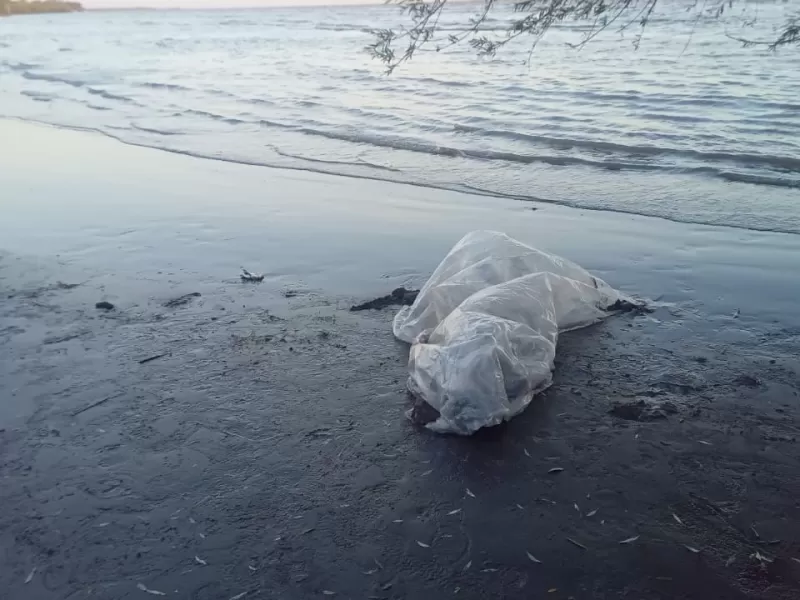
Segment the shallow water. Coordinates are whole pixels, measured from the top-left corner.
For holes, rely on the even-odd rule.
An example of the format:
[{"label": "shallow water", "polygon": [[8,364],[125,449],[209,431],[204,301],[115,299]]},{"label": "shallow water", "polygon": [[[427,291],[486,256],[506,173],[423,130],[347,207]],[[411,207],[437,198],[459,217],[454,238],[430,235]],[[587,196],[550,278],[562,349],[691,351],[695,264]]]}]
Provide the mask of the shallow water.
[{"label": "shallow water", "polygon": [[[796,49],[776,53],[744,48],[724,36],[737,24],[732,21],[722,27],[692,20],[682,11],[653,21],[639,52],[610,34],[580,52],[565,49],[564,42],[577,40],[577,27],[554,31],[525,64],[527,45],[507,47],[494,61],[479,60],[468,50],[424,54],[389,77],[360,50],[371,40],[366,28],[398,22],[397,10],[385,7],[326,7],[269,10],[104,12],[7,19],[0,21],[0,115],[96,130],[126,142],[231,161],[297,168],[664,217],[671,220],[800,233],[800,82]],[[785,4],[759,4],[759,19],[765,30],[782,18]],[[462,27],[473,8],[455,8],[443,23],[446,30]]]},{"label": "shallow water", "polygon": [[[58,260],[101,277],[113,303],[146,302],[151,298],[200,291],[204,296],[239,284],[239,266],[267,275],[263,285],[253,287],[255,296],[282,299],[281,290],[285,288],[343,300],[345,306],[379,296],[399,286],[420,287],[454,243],[467,232],[478,229],[497,229],[540,249],[569,258],[624,292],[675,305],[708,330],[721,326],[800,329],[800,313],[796,310],[800,281],[795,275],[800,248],[799,235],[667,222],[657,218],[582,210],[410,186],[205,160],[125,145],[95,134],[0,120],[0,138],[21,140],[13,146],[0,145],[0,190],[0,251]],[[48,177],[41,177],[41,164],[49,164]]]}]

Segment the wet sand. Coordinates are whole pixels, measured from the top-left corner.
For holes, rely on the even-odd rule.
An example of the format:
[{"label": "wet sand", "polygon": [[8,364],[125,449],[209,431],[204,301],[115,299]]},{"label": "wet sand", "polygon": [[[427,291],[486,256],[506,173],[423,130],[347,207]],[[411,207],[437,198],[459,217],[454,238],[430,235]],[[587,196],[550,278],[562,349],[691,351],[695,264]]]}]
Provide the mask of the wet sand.
[{"label": "wet sand", "polygon": [[[154,590],[176,598],[723,598],[796,598],[800,584],[799,319],[794,309],[798,283],[788,276],[799,245],[795,237],[680,225],[652,219],[561,209],[355,180],[215,163],[129,147],[89,134],[2,123],[2,134],[25,134],[19,148],[1,153],[4,222],[0,227],[0,475],[0,589],[11,599],[148,598]],[[406,421],[405,347],[390,336],[391,310],[350,313],[348,307],[404,284],[417,285],[463,232],[480,227],[500,229],[576,260],[611,283],[656,300],[653,315],[623,315],[560,339],[555,384],[514,421],[466,439],[436,436]],[[641,401],[675,407],[654,421],[626,420],[608,412],[617,404]],[[236,276],[240,265],[267,274],[263,284],[242,284]],[[36,165],[56,156],[48,175],[35,177]],[[172,298],[195,292],[184,304],[166,306]],[[94,308],[103,299],[116,305],[111,312]]]}]

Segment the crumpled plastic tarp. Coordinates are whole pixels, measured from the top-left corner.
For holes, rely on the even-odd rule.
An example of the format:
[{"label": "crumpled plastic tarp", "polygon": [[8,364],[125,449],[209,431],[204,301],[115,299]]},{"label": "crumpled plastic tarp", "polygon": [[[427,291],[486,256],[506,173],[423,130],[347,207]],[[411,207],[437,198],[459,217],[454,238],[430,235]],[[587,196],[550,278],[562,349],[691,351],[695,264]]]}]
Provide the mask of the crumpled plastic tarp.
[{"label": "crumpled plastic tarp", "polygon": [[586,326],[608,317],[607,309],[625,298],[607,284],[572,262],[537,250],[498,232],[477,231],[468,234],[456,244],[440,264],[422,289],[413,305],[400,310],[394,319],[393,330],[396,337],[411,344],[408,387],[416,395],[438,411],[440,417],[426,426],[437,432],[469,435],[482,427],[496,425],[520,413],[531,401],[533,397],[551,384],[558,333]]}]

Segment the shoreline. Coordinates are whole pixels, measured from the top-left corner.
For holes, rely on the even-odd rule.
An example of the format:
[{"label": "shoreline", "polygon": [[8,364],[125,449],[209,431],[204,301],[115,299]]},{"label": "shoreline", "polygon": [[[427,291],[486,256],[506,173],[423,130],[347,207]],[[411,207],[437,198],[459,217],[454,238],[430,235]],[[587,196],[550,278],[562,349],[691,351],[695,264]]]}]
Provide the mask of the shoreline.
[{"label": "shoreline", "polygon": [[[273,164],[218,156],[185,150],[150,145],[123,139],[108,132],[98,129],[67,125],[29,118],[13,117],[0,117],[0,121],[7,121],[62,130],[98,135],[128,146],[163,152],[180,156],[244,166],[289,171],[295,171],[349,179],[371,181],[417,188],[504,200],[512,200],[536,205],[540,204],[582,211],[616,214],[640,218],[661,220],[677,224],[690,225],[757,232],[800,236],[797,231],[789,229],[785,230],[747,225],[712,223],[663,215],[652,215],[616,207],[591,207],[564,200],[555,200],[534,196],[495,192],[469,186],[464,188],[450,187],[444,184],[438,185],[432,182],[421,182],[334,171],[316,167],[282,164]],[[323,163],[327,161],[303,158],[306,162]],[[742,180],[738,183],[755,183]],[[534,206],[531,210],[539,210]]]},{"label": "shoreline", "polygon": [[[364,598],[598,597],[792,599],[800,580],[800,515],[795,492],[800,484],[797,285],[788,276],[800,249],[798,236],[739,231],[551,207],[533,211],[516,201],[208,162],[125,146],[97,136],[26,126],[18,148],[2,150],[5,221],[0,226],[0,393],[1,554],[0,584],[10,599],[141,598],[151,589],[175,597],[240,598]],[[391,310],[350,313],[350,305],[425,280],[455,239],[468,229],[495,228],[576,261],[621,289],[654,299],[653,315],[623,315],[560,337],[554,384],[513,421],[466,439],[437,436],[414,427],[404,417],[407,348],[391,337]],[[672,404],[677,412],[648,422],[612,415],[616,402]],[[262,285],[238,281],[239,266],[266,274]],[[95,309],[98,300],[114,303],[112,312]]]},{"label": "shoreline", "polygon": [[[543,203],[531,211],[531,202],[507,197],[484,196],[443,189],[310,171],[236,163],[134,145],[100,133],[0,118],[4,135],[25,141],[2,157],[19,178],[10,175],[9,194],[15,194],[15,183],[23,190],[36,175],[40,160],[75,187],[98,176],[96,170],[86,165],[98,154],[108,155],[107,163],[127,177],[135,176],[134,164],[140,161],[163,189],[136,183],[186,208],[190,206],[182,186],[197,173],[217,192],[226,177],[244,179],[236,197],[222,199],[204,191],[197,195],[206,210],[202,227],[211,228],[215,219],[226,219],[224,235],[236,235],[242,227],[248,236],[272,226],[269,222],[254,226],[250,218],[281,217],[291,210],[308,212],[306,223],[298,224],[304,215],[282,220],[296,229],[312,226],[327,234],[341,233],[343,219],[352,219],[372,231],[380,241],[371,247],[360,243],[363,252],[379,250],[380,258],[397,265],[397,253],[409,254],[401,270],[423,258],[419,265],[431,270],[447,249],[467,230],[485,228],[503,229],[526,242],[606,273],[654,258],[649,270],[667,271],[671,265],[704,266],[690,254],[702,252],[717,267],[736,263],[748,269],[778,270],[791,265],[791,256],[800,249],[800,236],[791,233],[685,223],[654,216]],[[151,225],[147,211],[161,211],[163,203],[125,193],[121,200],[126,207],[142,203],[131,224],[109,213],[107,203],[78,194],[69,196],[68,201],[98,228],[126,231]],[[8,223],[4,248],[23,254],[36,254],[35,244],[26,242],[30,232],[11,248],[17,230],[30,225],[33,235],[52,226],[42,238],[65,234],[55,224],[37,217],[48,205],[63,211],[53,190],[59,187],[43,186],[38,198],[25,190],[25,203],[39,204],[16,223]],[[102,184],[88,187],[113,198],[118,189],[100,173]],[[163,217],[182,228],[181,212],[165,210]],[[275,181],[280,188],[277,193],[258,189],[266,180]],[[660,296],[663,290],[646,287],[637,292],[650,297]],[[416,237],[449,236],[436,245]],[[52,244],[48,254],[61,254],[70,247]],[[404,243],[383,250],[386,236]],[[599,261],[593,243],[613,258]],[[582,232],[580,238],[562,239],[576,227]],[[320,223],[319,214],[335,219],[334,224]],[[322,185],[334,190],[316,198]],[[414,253],[411,243],[421,243],[425,248]],[[647,269],[641,268],[635,275],[648,278]],[[385,288],[370,288],[367,293],[385,292]],[[65,152],[81,152],[81,157],[65,156]],[[239,261],[235,260],[232,274],[238,273]],[[154,244],[151,232],[140,231]],[[623,283],[628,290],[635,277]],[[392,228],[393,219],[403,220]],[[407,282],[394,276],[391,281]]]}]

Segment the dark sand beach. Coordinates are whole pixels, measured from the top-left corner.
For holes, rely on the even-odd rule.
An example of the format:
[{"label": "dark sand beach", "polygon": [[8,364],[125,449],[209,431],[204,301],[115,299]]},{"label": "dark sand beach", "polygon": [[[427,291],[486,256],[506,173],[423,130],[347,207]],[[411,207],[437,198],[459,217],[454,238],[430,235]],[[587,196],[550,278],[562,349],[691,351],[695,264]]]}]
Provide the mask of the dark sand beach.
[{"label": "dark sand beach", "polygon": [[[799,237],[487,198],[388,183],[221,163],[125,145],[97,135],[2,121],[0,137],[22,141],[0,149],[3,166],[0,235],[0,596],[14,600],[167,597],[200,599],[401,598],[605,598],[790,599],[800,590],[800,318],[797,314]],[[418,287],[461,234],[480,228],[496,229],[576,261],[620,289],[649,299],[654,313],[620,315],[560,338],[554,384],[517,419],[469,438],[437,436],[410,423],[403,414],[412,404],[405,390],[407,347],[391,337],[392,309],[351,313],[347,308],[401,286]],[[266,275],[263,284],[245,284],[238,279],[240,265]],[[113,311],[94,308],[100,300],[114,304]]]}]

